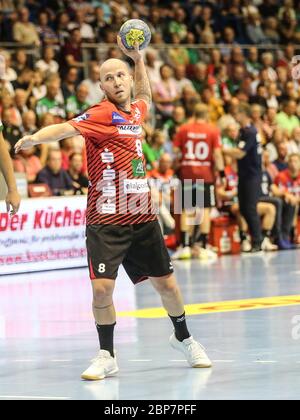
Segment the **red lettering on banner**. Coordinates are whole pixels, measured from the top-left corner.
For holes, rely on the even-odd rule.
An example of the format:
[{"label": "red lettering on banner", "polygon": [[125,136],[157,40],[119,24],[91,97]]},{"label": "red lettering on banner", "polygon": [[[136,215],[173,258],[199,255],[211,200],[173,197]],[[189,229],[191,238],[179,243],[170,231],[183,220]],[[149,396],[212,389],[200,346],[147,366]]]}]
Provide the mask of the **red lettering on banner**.
[{"label": "red lettering on banner", "polygon": [[49,229],[54,227],[58,228],[84,225],[86,217],[86,210],[83,211],[78,209],[74,211],[71,210],[66,206],[63,211],[53,211],[53,208],[50,207],[46,210],[40,210],[35,212],[34,222],[33,229]]},{"label": "red lettering on banner", "polygon": [[25,224],[27,223],[28,219],[28,214],[19,214],[15,215],[10,218],[9,214],[7,213],[0,213],[0,232],[11,230],[9,231],[20,231],[24,230]]}]

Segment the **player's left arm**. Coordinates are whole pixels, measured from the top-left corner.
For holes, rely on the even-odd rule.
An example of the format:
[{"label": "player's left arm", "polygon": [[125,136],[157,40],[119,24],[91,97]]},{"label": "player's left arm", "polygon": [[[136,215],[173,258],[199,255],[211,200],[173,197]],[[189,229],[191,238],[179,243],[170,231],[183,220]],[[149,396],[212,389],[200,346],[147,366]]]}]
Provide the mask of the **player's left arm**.
[{"label": "player's left arm", "polygon": [[151,105],[152,99],[152,95],[150,83],[147,73],[143,57],[139,49],[139,45],[135,44],[134,50],[127,50],[124,46],[119,36],[118,37],[118,45],[122,52],[133,60],[135,64],[135,100],[143,100],[147,105],[148,111]]},{"label": "player's left arm", "polygon": [[0,133],[0,170],[3,174],[8,188],[8,192],[6,197],[6,201],[7,211],[8,212],[12,209],[10,213],[12,215],[16,214],[19,209],[21,200],[17,190],[16,180],[15,179],[13,167],[11,160],[6,143],[1,132]]}]

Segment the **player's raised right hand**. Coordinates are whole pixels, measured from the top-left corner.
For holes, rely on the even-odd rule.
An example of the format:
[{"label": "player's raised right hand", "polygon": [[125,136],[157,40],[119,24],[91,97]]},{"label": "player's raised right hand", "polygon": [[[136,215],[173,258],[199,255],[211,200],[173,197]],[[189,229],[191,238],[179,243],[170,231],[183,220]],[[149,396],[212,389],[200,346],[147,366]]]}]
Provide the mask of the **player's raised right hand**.
[{"label": "player's raised right hand", "polygon": [[17,153],[21,150],[25,150],[29,149],[35,145],[34,136],[32,135],[27,135],[25,136],[17,142],[14,148],[15,148],[15,153]]}]

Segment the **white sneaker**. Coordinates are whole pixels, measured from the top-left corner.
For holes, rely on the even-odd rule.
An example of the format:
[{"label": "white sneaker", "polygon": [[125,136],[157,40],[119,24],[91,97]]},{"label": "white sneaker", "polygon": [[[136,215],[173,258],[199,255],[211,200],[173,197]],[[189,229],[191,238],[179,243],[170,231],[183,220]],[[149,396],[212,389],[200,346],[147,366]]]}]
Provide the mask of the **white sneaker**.
[{"label": "white sneaker", "polygon": [[192,252],[190,247],[184,247],[180,246],[177,250],[172,256],[171,259],[174,260],[187,260],[191,259],[192,255]]},{"label": "white sneaker", "polygon": [[214,261],[218,259],[218,255],[213,249],[207,248],[203,248],[196,245],[195,245],[193,249],[193,257],[202,261]]},{"label": "white sneaker", "polygon": [[263,240],[261,247],[263,251],[269,252],[276,251],[278,250],[278,246],[273,244],[272,244],[271,240],[267,237]]},{"label": "white sneaker", "polygon": [[251,241],[250,243],[249,239],[244,239],[246,240],[242,241],[241,248],[242,252],[248,253],[251,252],[252,248]]},{"label": "white sneaker", "polygon": [[81,376],[82,380],[94,381],[98,381],[103,379],[109,376],[113,376],[115,374],[119,371],[116,358],[117,357],[113,358],[108,351],[104,350],[100,350],[96,358],[92,360],[92,364]]},{"label": "white sneaker", "polygon": [[209,359],[205,352],[204,348],[201,344],[194,340],[192,336],[182,342],[178,341],[174,332],[170,338],[170,343],[173,348],[183,353],[185,356],[190,366],[194,368],[212,368],[212,363]]}]

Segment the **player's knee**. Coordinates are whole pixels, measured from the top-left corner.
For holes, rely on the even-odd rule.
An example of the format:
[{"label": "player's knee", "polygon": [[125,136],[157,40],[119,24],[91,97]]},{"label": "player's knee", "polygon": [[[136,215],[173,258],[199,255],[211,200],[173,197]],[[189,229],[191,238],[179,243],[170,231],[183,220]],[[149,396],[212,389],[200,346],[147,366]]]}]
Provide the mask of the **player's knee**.
[{"label": "player's knee", "polygon": [[98,284],[93,286],[93,293],[94,301],[97,303],[101,303],[107,300],[107,299],[111,299],[113,292],[113,286],[108,284],[109,283],[100,283]]},{"label": "player's knee", "polygon": [[156,287],[159,293],[166,296],[175,295],[178,293],[178,286],[175,280],[171,277],[172,278],[164,278],[159,281],[156,283]]}]

